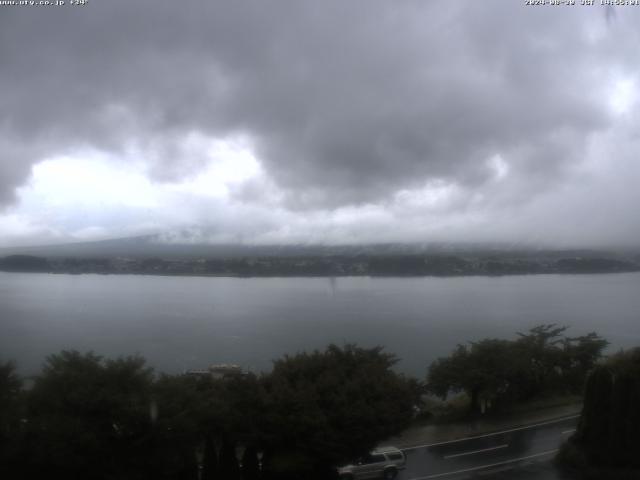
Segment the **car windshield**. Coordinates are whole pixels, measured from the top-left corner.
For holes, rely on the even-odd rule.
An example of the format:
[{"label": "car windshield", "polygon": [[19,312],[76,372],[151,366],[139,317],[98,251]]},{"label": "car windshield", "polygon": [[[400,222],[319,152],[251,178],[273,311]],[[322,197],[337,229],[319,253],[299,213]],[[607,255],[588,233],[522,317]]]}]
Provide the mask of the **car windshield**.
[{"label": "car windshield", "polygon": [[364,465],[368,464],[379,463],[383,462],[386,460],[384,455],[378,454],[370,454],[365,456],[360,459],[359,463]]}]

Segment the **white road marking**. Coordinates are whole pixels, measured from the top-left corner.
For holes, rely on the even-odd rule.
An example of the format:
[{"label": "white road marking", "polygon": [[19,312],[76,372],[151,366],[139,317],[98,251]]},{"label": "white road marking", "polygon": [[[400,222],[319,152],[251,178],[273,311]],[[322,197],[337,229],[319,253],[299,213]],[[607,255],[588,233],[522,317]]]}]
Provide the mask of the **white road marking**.
[{"label": "white road marking", "polygon": [[577,430],[575,429],[569,429],[571,430],[566,430],[561,432],[561,435],[563,435],[575,432]]},{"label": "white road marking", "polygon": [[445,456],[442,458],[447,459],[454,458],[479,453],[496,450],[499,449],[506,448],[510,445],[506,444],[503,444],[498,446],[486,448],[462,453]]},{"label": "white road marking", "polygon": [[486,465],[464,469],[450,472],[446,472],[442,473],[419,477],[415,477],[409,480],[426,480],[459,474],[480,470],[514,463],[525,460],[538,457],[549,455],[557,452],[559,450],[555,449],[527,456]]},{"label": "white road marking", "polygon": [[429,444],[420,445],[409,447],[399,449],[405,451],[432,447],[449,444],[470,440],[494,436],[537,427],[556,423],[560,423],[564,421],[580,417],[580,414],[539,423],[510,429],[498,432],[491,433],[457,439]]}]

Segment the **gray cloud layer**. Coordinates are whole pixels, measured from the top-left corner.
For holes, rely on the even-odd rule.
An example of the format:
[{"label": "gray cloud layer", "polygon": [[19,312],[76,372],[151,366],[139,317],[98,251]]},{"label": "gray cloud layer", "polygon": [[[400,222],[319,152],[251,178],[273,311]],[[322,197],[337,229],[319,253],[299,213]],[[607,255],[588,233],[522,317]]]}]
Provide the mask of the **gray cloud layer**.
[{"label": "gray cloud layer", "polygon": [[[89,147],[117,154],[133,146],[148,153],[149,172],[158,182],[180,178],[198,169],[202,159],[182,153],[179,140],[192,131],[218,137],[241,134],[249,136],[268,176],[285,194],[284,205],[291,210],[309,210],[385,202],[401,189],[418,188],[435,179],[471,192],[487,187],[497,174],[488,161],[497,154],[508,167],[511,185],[493,202],[515,205],[571,181],[576,168],[583,162],[590,139],[608,130],[616,121],[607,103],[613,75],[634,75],[639,33],[633,8],[615,17],[602,8],[526,8],[520,2],[502,1],[465,2],[383,1],[195,1],[183,2],[143,1],[94,1],[85,7],[3,8],[0,17],[0,203],[10,204],[15,188],[27,180],[31,165],[48,155],[66,153]],[[250,188],[234,193],[239,202],[251,197]]]}]

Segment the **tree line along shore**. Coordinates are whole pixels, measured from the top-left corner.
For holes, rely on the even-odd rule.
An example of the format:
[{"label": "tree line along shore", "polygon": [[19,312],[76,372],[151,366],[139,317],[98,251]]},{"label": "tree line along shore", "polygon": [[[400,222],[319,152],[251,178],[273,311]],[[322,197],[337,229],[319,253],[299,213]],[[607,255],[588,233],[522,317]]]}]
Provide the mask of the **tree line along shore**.
[{"label": "tree line along shore", "polygon": [[286,256],[214,258],[194,258],[64,257],[44,257],[28,255],[11,255],[0,258],[0,271],[15,272],[78,274],[86,273],[103,274],[246,276],[268,277],[277,276],[484,276],[539,274],[615,273],[640,271],[640,262],[636,258],[596,256],[574,256],[562,257],[543,255],[509,256],[501,255],[437,255],[395,254],[391,255],[319,256]]},{"label": "tree line along shore", "polygon": [[[172,479],[325,479],[336,477],[335,466],[352,460],[416,421],[431,417],[424,399],[434,395],[446,399],[462,393],[467,400],[467,416],[487,415],[547,395],[586,393],[584,412],[577,432],[561,453],[562,465],[581,472],[638,467],[637,429],[640,425],[640,350],[620,353],[605,361],[601,355],[608,342],[594,333],[573,337],[566,336],[566,328],[550,324],[537,326],[511,340],[486,339],[457,346],[449,356],[433,361],[424,380],[408,377],[393,370],[398,357],[379,348],[362,348],[355,345],[329,346],[324,350],[286,355],[274,361],[272,371],[259,374],[245,372],[223,378],[203,373],[171,375],[154,373],[141,356],[108,359],[90,352],[64,351],[47,357],[40,373],[30,379],[21,378],[12,362],[0,363],[0,473],[7,478],[65,478],[130,479],[154,477]],[[610,450],[596,449],[593,442],[604,437],[609,439]]]}]

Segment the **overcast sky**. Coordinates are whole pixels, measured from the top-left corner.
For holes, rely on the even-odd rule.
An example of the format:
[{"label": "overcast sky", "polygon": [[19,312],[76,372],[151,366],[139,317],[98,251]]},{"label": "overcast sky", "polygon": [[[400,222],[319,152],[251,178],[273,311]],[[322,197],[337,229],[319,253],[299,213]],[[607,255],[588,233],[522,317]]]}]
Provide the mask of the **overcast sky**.
[{"label": "overcast sky", "polygon": [[525,1],[323,0],[131,1],[89,0],[86,6],[0,6],[0,246],[108,238],[162,232],[168,239],[185,230],[206,241],[260,243],[340,243],[406,241],[501,241],[563,246],[637,245],[640,232],[640,119],[638,90],[640,69],[640,7],[524,6]]}]

